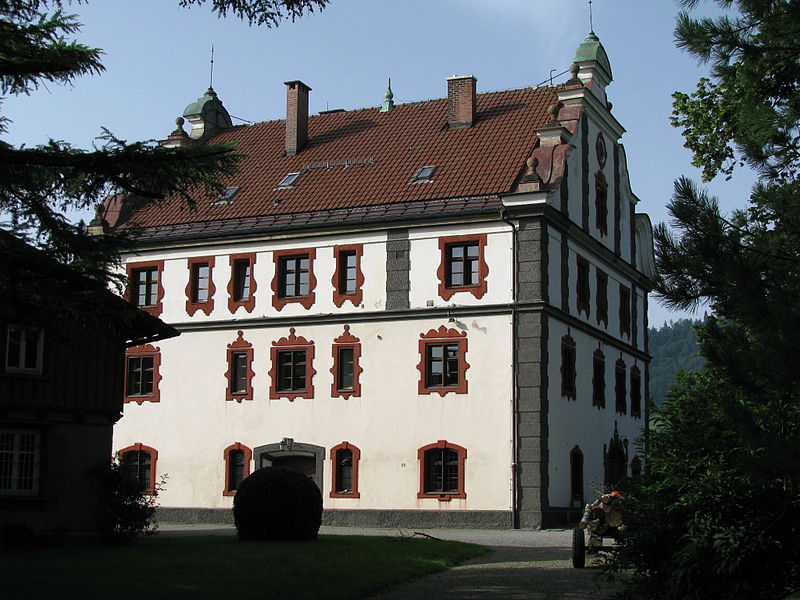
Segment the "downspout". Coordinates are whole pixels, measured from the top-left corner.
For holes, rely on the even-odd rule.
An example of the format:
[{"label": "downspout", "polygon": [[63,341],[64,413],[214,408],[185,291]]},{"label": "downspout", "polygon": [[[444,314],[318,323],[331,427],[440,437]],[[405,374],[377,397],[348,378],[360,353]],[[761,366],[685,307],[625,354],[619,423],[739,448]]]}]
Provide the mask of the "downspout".
[{"label": "downspout", "polygon": [[517,235],[515,222],[507,218],[505,207],[500,207],[500,219],[511,227],[512,261],[512,279],[511,322],[512,364],[512,462],[511,466],[512,476],[512,527],[516,529],[520,528],[519,519],[518,495],[519,481],[518,475],[519,455],[518,441],[519,437],[518,396],[517,325],[517,290],[518,268],[517,245],[516,241]]}]

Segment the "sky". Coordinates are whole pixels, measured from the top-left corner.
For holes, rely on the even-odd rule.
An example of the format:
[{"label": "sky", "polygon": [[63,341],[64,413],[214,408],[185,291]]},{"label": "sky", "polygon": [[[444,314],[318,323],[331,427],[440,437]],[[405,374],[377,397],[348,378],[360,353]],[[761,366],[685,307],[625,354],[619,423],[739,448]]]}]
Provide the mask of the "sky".
[{"label": "sky", "polygon": [[[65,7],[84,25],[76,39],[104,51],[105,73],[77,79],[72,86],[45,85],[28,96],[4,97],[1,112],[12,120],[2,140],[15,145],[37,145],[52,139],[65,140],[80,148],[91,148],[103,126],[126,141],[164,139],[175,127],[175,119],[210,86],[211,50],[214,46],[213,87],[237,124],[285,118],[285,81],[301,80],[312,88],[309,111],[380,106],[390,77],[395,103],[445,97],[447,76],[471,74],[477,78],[478,92],[535,86],[568,69],[575,50],[590,30],[588,0],[334,0],[324,9],[294,22],[284,20],[278,28],[252,27],[233,17],[218,19],[207,5],[182,10],[177,0],[98,0]],[[607,91],[616,118],[627,129],[620,142],[625,146],[633,191],[641,201],[636,211],[648,213],[654,224],[670,220],[666,209],[675,179],[682,175],[701,181],[679,131],[670,125],[671,95],[676,90],[691,92],[708,69],[674,47],[673,32],[678,6],[670,0],[592,0],[592,25],[609,57],[614,79]],[[739,172],[728,183],[718,178],[706,186],[727,210],[744,206],[754,179],[750,174]],[[651,296],[649,325],[657,327],[688,314],[668,311]],[[707,0],[694,12],[698,15],[716,15],[713,3]],[[568,75],[553,79],[562,83]]]}]

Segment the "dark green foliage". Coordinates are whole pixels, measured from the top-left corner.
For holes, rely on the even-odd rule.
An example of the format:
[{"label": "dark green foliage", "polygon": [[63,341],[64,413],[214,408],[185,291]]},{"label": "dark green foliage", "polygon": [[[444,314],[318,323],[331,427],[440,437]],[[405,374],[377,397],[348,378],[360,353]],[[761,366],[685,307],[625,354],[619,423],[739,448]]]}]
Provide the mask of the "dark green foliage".
[{"label": "dark green foliage", "polygon": [[238,535],[241,540],[313,540],[317,538],[322,516],[322,496],[320,490],[312,480],[298,470],[286,467],[267,467],[254,472],[241,483],[234,498],[233,513]]},{"label": "dark green foliage", "polygon": [[[757,168],[760,178],[751,194],[748,207],[724,216],[717,201],[685,177],[677,180],[670,208],[673,230],[661,223],[654,231],[659,279],[656,290],[669,306],[688,309],[708,301],[713,314],[697,329],[700,352],[708,360],[705,369],[682,377],[657,416],[646,446],[646,478],[629,490],[626,514],[630,528],[619,553],[608,565],[611,570],[632,569],[635,578],[624,598],[651,600],[779,600],[800,587],[800,455],[800,351],[796,336],[800,328],[800,134],[800,0],[715,0],[734,13],[729,18],[694,20],[682,13],[676,31],[679,46],[713,65],[711,75],[693,98],[676,95],[676,115],[706,179],[719,172],[730,175],[733,159]],[[685,7],[697,4],[697,0],[682,0]]]},{"label": "dark green foliage", "polygon": [[[727,8],[733,5],[737,10],[735,14],[714,19],[694,19],[686,12],[679,14],[676,30],[677,44],[703,62],[710,63],[712,79],[702,78],[693,94],[675,93],[673,123],[684,130],[686,146],[694,152],[694,164],[702,169],[706,182],[720,173],[730,176],[737,162],[746,163],[759,170],[763,177],[771,180],[796,179],[800,165],[800,140],[798,126],[800,119],[800,3],[795,0],[717,0],[718,4]],[[700,0],[681,0],[684,6],[693,7]]]},{"label": "dark green foliage", "polygon": [[626,495],[624,510],[627,527],[620,553],[608,557],[608,569],[633,569],[633,587],[617,597],[633,600],[738,600],[781,599],[797,588],[800,580],[796,516],[798,506],[797,479],[800,455],[781,444],[783,426],[774,408],[751,402],[741,391],[710,369],[693,374],[683,374],[655,420],[656,427],[647,437],[647,475],[639,482],[632,482]]},{"label": "dark green foliage", "polygon": [[[34,147],[15,147],[0,139],[0,227],[47,253],[51,258],[66,265],[76,273],[119,288],[124,284],[116,270],[119,253],[130,249],[135,229],[96,237],[88,236],[85,225],[71,223],[62,215],[67,209],[79,210],[93,207],[109,194],[122,193],[129,201],[156,202],[170,195],[180,196],[190,210],[199,199],[216,196],[226,187],[225,180],[235,172],[240,158],[233,145],[166,148],[154,141],[129,143],[102,129],[95,150],[77,149],[65,141],[49,139]],[[83,45],[71,39],[81,28],[77,16],[63,13],[64,6],[81,3],[68,0],[0,0],[0,94],[29,95],[45,83],[73,84],[78,77],[103,73],[102,50]],[[294,19],[315,8],[322,9],[328,0],[212,0],[213,10],[222,17],[230,13],[252,24],[274,26],[286,15]],[[33,315],[49,308],[32,302],[25,309]],[[0,137],[7,131],[8,117],[0,113]],[[179,0],[180,5],[204,4],[205,0]],[[77,301],[71,308],[79,312],[84,306]]]},{"label": "dark green foliage", "polygon": [[649,350],[653,358],[650,367],[650,395],[657,406],[666,399],[668,390],[674,385],[676,376],[680,371],[690,371],[701,367],[705,364],[705,360],[699,353],[696,334],[694,327],[702,324],[701,320],[682,319],[665,324],[660,328],[648,328]]},{"label": "dark green foliage", "polygon": [[152,494],[145,494],[141,489],[125,478],[123,469],[119,462],[115,461],[93,472],[100,482],[104,498],[105,512],[102,531],[103,538],[109,542],[117,544],[130,544],[140,535],[154,535],[157,531],[157,526],[154,520],[158,494],[163,488],[163,478]]},{"label": "dark green foliage", "polygon": [[[221,17],[225,17],[229,12],[240,19],[248,21],[250,25],[264,25],[268,27],[277,26],[282,18],[289,17],[292,21],[303,16],[305,11],[313,12],[315,7],[321,10],[330,0],[210,0],[212,4],[212,10]],[[180,6],[186,7],[188,6],[204,4],[207,0],[180,0]]]}]

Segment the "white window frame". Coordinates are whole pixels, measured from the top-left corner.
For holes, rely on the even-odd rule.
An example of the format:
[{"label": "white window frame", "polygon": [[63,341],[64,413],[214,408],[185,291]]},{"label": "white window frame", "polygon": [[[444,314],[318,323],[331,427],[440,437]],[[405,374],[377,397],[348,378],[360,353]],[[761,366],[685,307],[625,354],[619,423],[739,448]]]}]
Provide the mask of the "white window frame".
[{"label": "white window frame", "polygon": [[[6,333],[5,362],[5,370],[9,373],[32,374],[41,374],[43,361],[43,329],[36,327],[25,327],[17,325],[8,325]],[[34,367],[30,368],[24,365],[27,347],[31,332],[36,332],[38,348],[37,348],[36,363]],[[21,337],[19,351],[16,357],[18,366],[11,365],[11,351],[10,344],[12,331],[20,331]]]},{"label": "white window frame", "polygon": [[[23,429],[0,428],[0,439],[9,433],[12,437],[10,452],[10,461],[6,458],[9,451],[0,444],[0,473],[10,465],[10,471],[9,475],[10,483],[6,488],[4,484],[4,478],[0,476],[0,496],[33,496],[39,494],[41,461],[41,432],[37,430]],[[34,439],[32,470],[31,476],[32,480],[30,489],[19,489],[21,461],[23,452],[20,446],[21,436],[26,434],[33,435]]]}]

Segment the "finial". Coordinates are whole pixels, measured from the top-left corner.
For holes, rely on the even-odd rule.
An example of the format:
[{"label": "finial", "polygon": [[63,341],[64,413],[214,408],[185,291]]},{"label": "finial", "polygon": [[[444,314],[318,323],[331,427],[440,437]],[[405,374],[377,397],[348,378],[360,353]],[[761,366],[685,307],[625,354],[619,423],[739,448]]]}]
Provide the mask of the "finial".
[{"label": "finial", "polygon": [[560,108],[558,104],[553,104],[548,107],[547,111],[550,116],[551,121],[556,121],[558,116],[559,108]]},{"label": "finial", "polygon": [[379,112],[388,112],[392,109],[394,105],[393,98],[393,93],[391,89],[391,78],[389,78],[387,90],[384,97],[384,101],[382,106]]},{"label": "finial", "polygon": [[174,130],[172,135],[186,135],[185,131],[183,130],[183,126],[185,122],[183,117],[180,116],[175,119],[176,129]]},{"label": "finial", "polygon": [[213,89],[213,80],[214,58],[214,46],[212,43],[211,50],[210,71],[210,78],[209,89]]},{"label": "finial", "polygon": [[593,29],[593,25],[592,4],[592,0],[588,0],[589,15],[590,25],[590,33],[594,33]]}]

